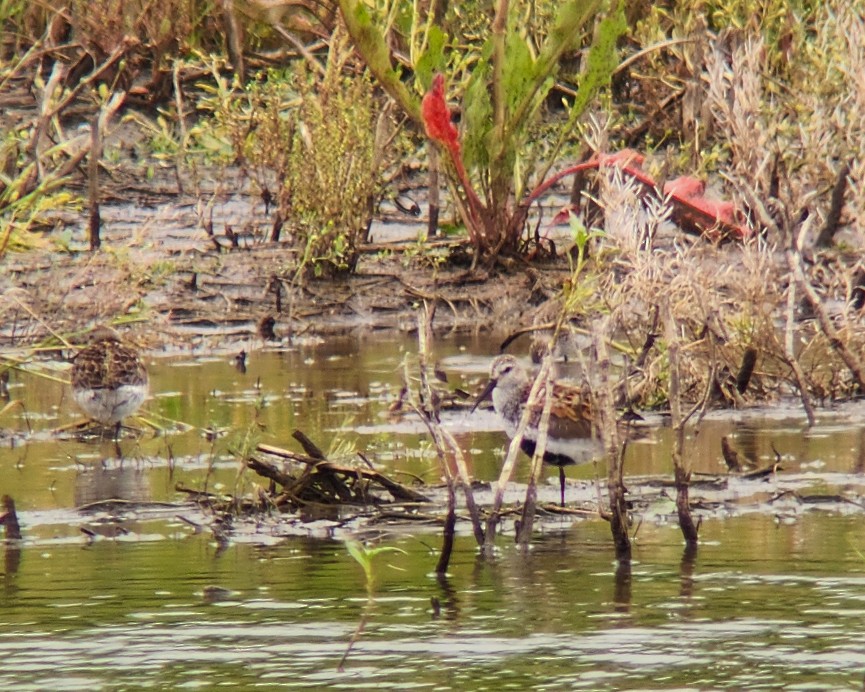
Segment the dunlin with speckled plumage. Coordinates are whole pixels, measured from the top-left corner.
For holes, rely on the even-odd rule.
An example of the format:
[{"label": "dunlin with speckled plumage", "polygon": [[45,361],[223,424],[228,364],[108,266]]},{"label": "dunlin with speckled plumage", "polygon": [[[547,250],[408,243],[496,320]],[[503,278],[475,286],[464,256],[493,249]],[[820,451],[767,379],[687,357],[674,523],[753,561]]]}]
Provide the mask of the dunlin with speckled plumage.
[{"label": "dunlin with speckled plumage", "polygon": [[[559,468],[561,506],[564,506],[565,474],[563,467],[590,462],[600,453],[600,446],[593,438],[591,408],[583,391],[578,388],[553,381],[552,394],[553,398],[543,461]],[[506,354],[497,357],[491,364],[489,382],[478,398],[473,409],[491,393],[494,409],[503,421],[506,433],[513,438],[529,397],[531,381],[527,372],[514,356]],[[535,451],[542,405],[532,413],[522,440],[521,449],[531,457]]]},{"label": "dunlin with speckled plumage", "polygon": [[147,396],[149,384],[148,374],[138,351],[132,346],[123,343],[115,332],[107,328],[98,328],[90,335],[90,344],[74,357],[72,371],[72,390],[74,399],[87,416],[105,427],[115,426],[115,434],[118,434],[122,420],[136,412]]}]

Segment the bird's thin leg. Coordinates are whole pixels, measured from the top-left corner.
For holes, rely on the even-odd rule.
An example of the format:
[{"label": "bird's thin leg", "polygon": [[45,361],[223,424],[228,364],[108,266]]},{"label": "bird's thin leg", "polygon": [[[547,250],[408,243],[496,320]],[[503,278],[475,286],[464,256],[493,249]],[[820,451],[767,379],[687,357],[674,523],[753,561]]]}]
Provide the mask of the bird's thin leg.
[{"label": "bird's thin leg", "polygon": [[563,509],[565,506],[565,475],[564,466],[559,466],[560,486],[560,505]]}]

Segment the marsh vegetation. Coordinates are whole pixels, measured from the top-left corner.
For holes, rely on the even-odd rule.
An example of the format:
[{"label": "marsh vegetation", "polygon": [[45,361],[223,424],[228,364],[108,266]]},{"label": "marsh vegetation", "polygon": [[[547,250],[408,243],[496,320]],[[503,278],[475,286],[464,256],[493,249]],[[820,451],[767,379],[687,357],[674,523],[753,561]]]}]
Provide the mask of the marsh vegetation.
[{"label": "marsh vegetation", "polygon": [[[661,417],[674,433],[670,456],[678,522],[690,547],[699,540],[699,522],[691,518],[692,438],[710,411],[741,412],[780,405],[801,409],[807,430],[833,405],[858,401],[865,388],[865,268],[861,260],[865,219],[865,17],[861,3],[786,0],[667,3],[576,2],[417,3],[395,2],[125,2],[8,2],[0,8],[0,366],[0,426],[21,440],[21,407],[5,385],[63,352],[94,323],[113,323],[149,352],[291,348],[304,338],[380,329],[417,334],[415,357],[405,359],[399,404],[421,420],[439,460],[451,529],[462,496],[478,543],[492,549],[502,498],[482,520],[472,509],[471,478],[459,445],[441,421],[442,392],[435,375],[436,343],[446,334],[484,333],[504,348],[540,353],[539,397],[564,356],[590,391],[610,475],[602,511],[613,528],[617,557],[627,564],[632,534],[623,463],[628,451],[614,423],[623,408]],[[238,431],[240,463],[249,464],[256,449],[256,421]],[[278,476],[254,500],[274,503],[297,479]],[[723,453],[733,466],[739,452],[727,440]]]}]

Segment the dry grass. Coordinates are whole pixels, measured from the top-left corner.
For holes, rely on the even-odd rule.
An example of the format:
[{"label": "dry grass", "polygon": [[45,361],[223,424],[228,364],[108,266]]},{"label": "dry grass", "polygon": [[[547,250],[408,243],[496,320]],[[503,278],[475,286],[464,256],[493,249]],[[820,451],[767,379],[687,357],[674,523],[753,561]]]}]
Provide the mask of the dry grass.
[{"label": "dry grass", "polygon": [[[811,6],[792,0],[770,0],[757,21],[743,1],[728,0],[711,4],[681,3],[673,11],[658,7],[632,34],[646,48],[661,45],[633,65],[630,75],[647,110],[679,88],[687,91],[686,105],[672,105],[658,114],[637,146],[646,151],[664,138],[657,165],[669,175],[702,172],[717,195],[734,198],[761,232],[744,244],[718,246],[670,231],[668,205],[620,178],[615,169],[600,182],[599,199],[605,210],[605,238],[576,281],[580,301],[556,301],[588,319],[610,316],[610,337],[626,343],[635,357],[656,323],[661,304],[669,305],[680,350],[680,391],[686,400],[697,401],[708,391],[719,405],[742,405],[804,390],[816,400],[850,397],[861,392],[851,359],[861,359],[865,343],[861,317],[865,263],[858,258],[865,243],[865,17],[841,0]],[[389,156],[399,156],[388,132],[378,137],[379,97],[365,78],[345,79],[353,64],[350,48],[333,33],[328,75],[309,75],[309,80],[251,85],[226,108],[223,124],[234,155],[263,189],[271,186],[288,234],[296,233],[309,267],[322,260],[351,267],[372,205],[382,188],[381,172]],[[139,38],[141,47],[130,48],[129,64],[109,70],[68,104],[91,100],[99,84],[115,86],[140,75],[141,60],[156,70],[162,58],[182,52],[205,21],[194,3],[173,1],[171,27],[160,21],[166,5],[99,0],[86,6],[77,0],[70,7],[70,27],[97,62],[128,34]],[[28,152],[27,142],[65,141],[61,114],[44,124],[45,132],[19,124],[7,132],[1,157],[21,179],[25,164],[33,164],[33,181],[53,169],[43,151]],[[659,338],[630,384],[636,402],[664,406],[670,384],[665,339]],[[593,137],[594,146],[607,151],[618,148],[625,107],[638,99],[618,98],[615,91],[606,111],[616,113]],[[829,250],[813,247],[813,238],[832,221],[832,190],[847,171],[838,231]],[[46,110],[62,96],[73,70],[59,67],[56,92],[37,80],[35,92]],[[746,351],[758,349],[757,374],[743,395],[734,383]],[[11,242],[15,208],[7,206],[0,222],[0,239]],[[62,161],[62,185],[85,155],[70,151]],[[9,69],[18,78],[38,64],[33,56]],[[13,177],[0,183],[20,206]],[[809,224],[801,234],[804,213]]]},{"label": "dry grass", "polygon": [[[612,171],[602,177],[598,195],[604,214],[604,238],[591,269],[603,307],[584,317],[612,316],[608,337],[629,344],[632,360],[653,330],[660,335],[637,376],[629,379],[629,394],[638,405],[667,406],[669,390],[668,336],[674,333],[679,354],[679,392],[685,402],[740,406],[792,394],[823,402],[862,394],[860,362],[865,351],[865,332],[861,317],[865,268],[858,255],[865,246],[865,149],[865,18],[839,0],[804,11],[789,0],[769,2],[762,22],[734,20],[740,5],[731,0],[726,12],[702,19],[693,7],[681,6],[679,16],[656,16],[641,26],[645,40],[658,43],[684,35],[691,40],[666,49],[667,61],[655,55],[646,59],[647,72],[637,75],[645,92],[659,95],[657,77],[665,84],[684,84],[684,104],[677,108],[679,147],[670,146],[647,167],[664,170],[669,177],[701,169],[714,196],[732,197],[747,212],[755,236],[743,243],[718,246],[670,230],[668,206]],[[738,390],[736,378],[748,349],[757,349],[756,373],[743,393]],[[589,136],[595,149],[614,150],[618,132],[609,123]],[[668,310],[675,327],[664,339],[657,325],[658,311]],[[840,214],[831,197],[847,171]],[[829,249],[815,247],[815,238],[828,227],[832,232]],[[722,15],[730,24],[718,29]]]}]

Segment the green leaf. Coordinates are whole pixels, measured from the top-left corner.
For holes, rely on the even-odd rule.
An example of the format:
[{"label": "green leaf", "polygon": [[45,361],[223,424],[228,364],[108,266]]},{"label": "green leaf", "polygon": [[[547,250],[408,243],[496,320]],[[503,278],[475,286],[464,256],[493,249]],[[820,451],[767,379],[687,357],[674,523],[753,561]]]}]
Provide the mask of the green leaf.
[{"label": "green leaf", "polygon": [[529,93],[533,86],[534,60],[525,39],[517,31],[509,31],[505,40],[505,59],[503,67],[503,80],[504,92],[507,98],[507,113],[512,115],[518,105]]},{"label": "green leaf", "polygon": [[600,0],[573,0],[561,4],[554,25],[542,48],[536,64],[536,78],[543,78],[551,74],[556,70],[560,56],[567,50],[579,45],[582,34],[582,27],[588,23],[598,12],[602,4]]},{"label": "green leaf", "polygon": [[339,0],[339,5],[348,31],[367,66],[388,93],[415,122],[422,124],[420,113],[420,99],[413,96],[402,82],[398,73],[393,69],[387,41],[375,24],[365,4],[356,0]]},{"label": "green leaf", "polygon": [[539,56],[533,63],[530,87],[526,88],[525,98],[516,104],[512,110],[511,131],[519,130],[536,110],[551,86],[550,80],[557,72],[560,58],[565,51],[579,43],[583,34],[582,28],[596,15],[601,5],[601,0],[572,0],[561,5],[554,26],[542,47]]},{"label": "green leaf", "polygon": [[371,548],[364,545],[358,541],[346,541],[346,548],[349,554],[361,565],[364,570],[367,584],[371,584],[374,576],[372,560],[374,557],[382,553],[391,552],[406,554],[405,551],[399,548],[390,546],[382,546]]},{"label": "green leaf", "polygon": [[597,13],[602,3],[598,0],[573,0],[561,4],[553,27],[550,33],[550,39],[549,43],[561,46],[561,50],[566,50],[576,47],[580,41],[580,28],[592,17]]},{"label": "green leaf", "polygon": [[345,545],[348,552],[364,569],[365,571],[369,569],[371,565],[367,551],[361,543],[357,541],[346,541]]},{"label": "green leaf", "polygon": [[492,129],[493,121],[493,111],[488,84],[490,76],[490,65],[487,58],[483,57],[476,64],[463,97],[463,155],[468,168],[483,167],[489,164],[488,136]]},{"label": "green leaf", "polygon": [[597,37],[590,50],[587,59],[587,66],[580,84],[578,92],[571,110],[571,119],[580,116],[598,90],[609,83],[613,73],[618,65],[618,52],[616,46],[618,40],[627,30],[627,21],[625,15],[623,3],[618,2],[613,12],[604,17],[600,24]]},{"label": "green leaf", "polygon": [[432,25],[429,31],[426,50],[418,59],[414,67],[417,81],[425,92],[430,88],[434,74],[438,72],[446,72],[447,58],[445,54],[445,48],[447,37],[440,27]]},{"label": "green leaf", "polygon": [[394,546],[381,546],[373,548],[365,548],[365,550],[371,559],[379,554],[391,552],[402,554],[407,554],[405,550]]}]

